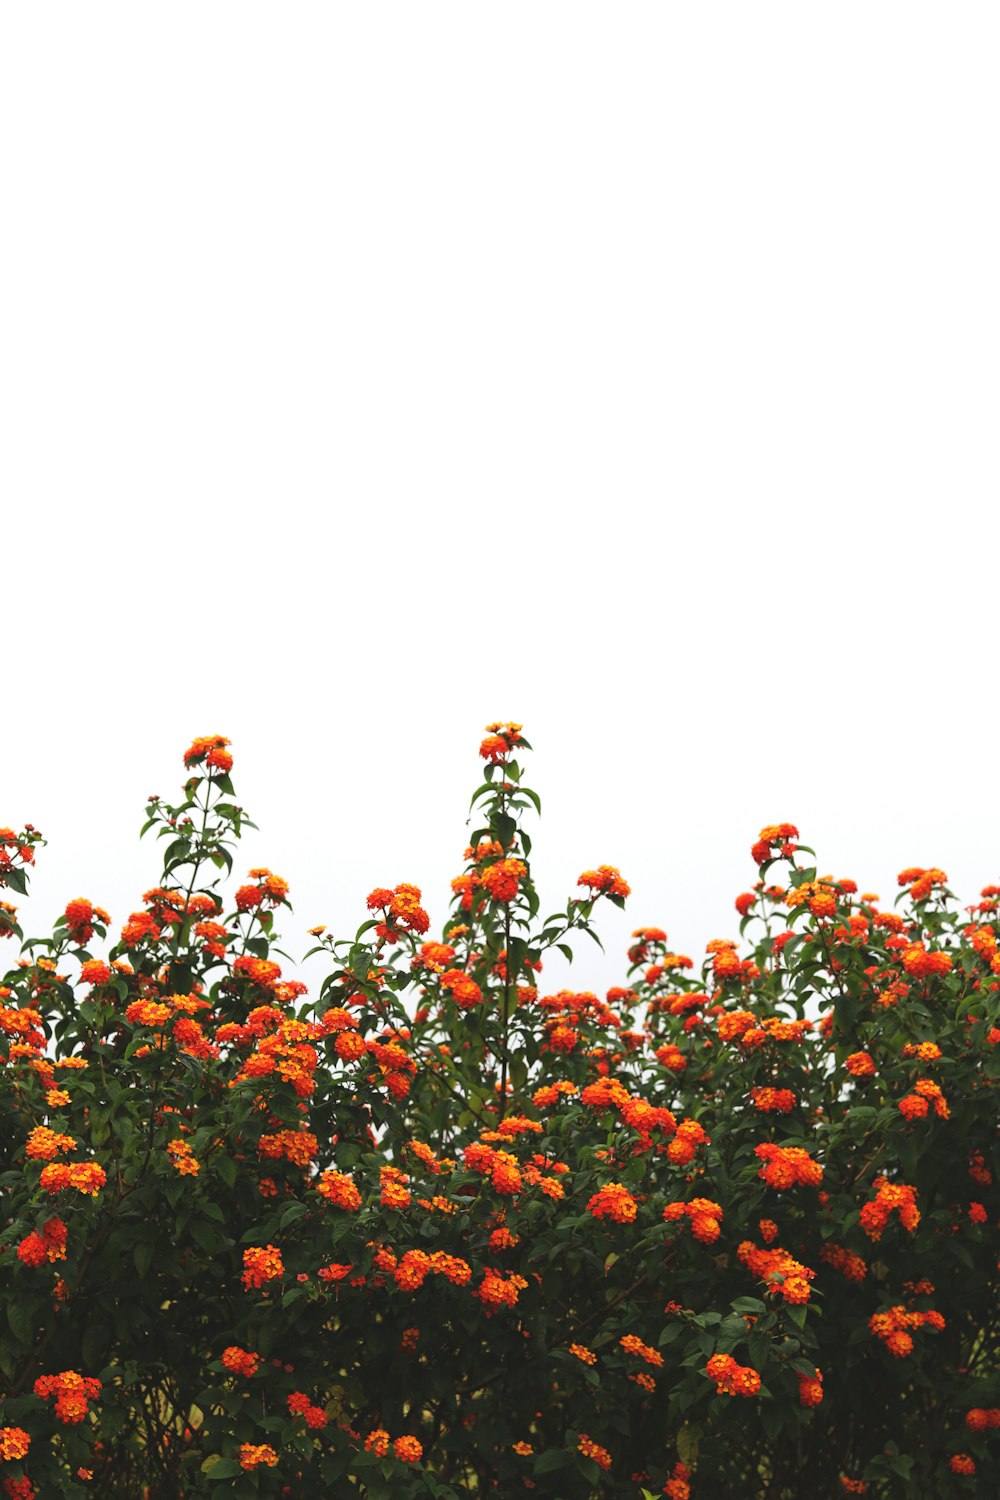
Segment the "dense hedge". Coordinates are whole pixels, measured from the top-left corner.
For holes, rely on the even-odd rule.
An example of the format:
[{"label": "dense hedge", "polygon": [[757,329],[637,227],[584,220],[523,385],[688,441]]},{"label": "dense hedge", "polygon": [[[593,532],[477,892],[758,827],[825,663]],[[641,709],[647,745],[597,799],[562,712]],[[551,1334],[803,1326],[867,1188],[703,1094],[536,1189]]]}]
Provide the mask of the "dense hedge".
[{"label": "dense hedge", "polygon": [[[9,1497],[346,1496],[731,1496],[994,1496],[998,1482],[997,1270],[998,888],[960,912],[939,869],[904,870],[896,908],[818,871],[791,824],[766,828],[752,850],[756,883],[736,901],[741,942],[713,941],[700,971],[654,928],[636,931],[623,984],[606,995],[544,991],[543,956],[589,935],[599,902],[623,903],[629,886],[611,866],[584,873],[564,910],[540,919],[526,828],[539,800],[523,783],[521,726],[489,726],[474,830],[441,940],[431,940],[419,889],[401,883],[368,896],[369,919],[344,943],[317,929],[327,975],[313,997],[274,962],[275,920],[289,899],[286,881],[261,868],[223,896],[246,815],[235,799],[227,740],[198,739],[183,758],[190,774],[178,806],[151,798],[144,830],[163,838],[163,875],[103,955],[111,919],[88,899],[71,900],[52,937],[25,942],[0,991],[0,1175],[5,1318],[0,1329],[0,1490]],[[0,829],[0,879],[19,893],[42,839]],[[22,935],[8,903],[0,921],[14,951]]]}]

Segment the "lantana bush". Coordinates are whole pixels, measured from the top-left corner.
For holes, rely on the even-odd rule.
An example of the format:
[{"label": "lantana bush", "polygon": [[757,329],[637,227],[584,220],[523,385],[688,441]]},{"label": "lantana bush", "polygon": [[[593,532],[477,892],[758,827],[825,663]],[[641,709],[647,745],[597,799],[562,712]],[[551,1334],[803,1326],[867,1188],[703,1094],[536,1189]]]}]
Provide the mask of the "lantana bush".
[{"label": "lantana bush", "polygon": [[483,743],[465,856],[442,932],[433,937],[420,889],[402,880],[359,896],[357,932],[347,940],[313,929],[321,981],[308,993],[275,945],[290,889],[285,877],[237,864],[247,814],[236,798],[230,742],[212,735],[190,745],[180,800],[149,799],[143,833],[162,849],[160,880],[117,925],[89,896],[70,899],[51,936],[25,939],[15,903],[45,842],[36,828],[0,829],[1,936],[12,958],[0,987],[0,1496],[14,1499],[260,1497],[630,1497],[994,1497],[1000,1488],[997,1082],[1000,1077],[1000,887],[962,909],[939,868],[903,869],[894,902],[824,873],[792,824],[766,826],[750,851],[753,876],[700,965],[673,950],[662,928],[636,930],[616,988],[547,991],[543,966],[554,951],[584,964],[602,903],[625,904],[628,882],[609,864],[582,873],[564,907],[543,917],[530,863],[540,798],[523,780],[528,745],[518,724],[492,724]]}]

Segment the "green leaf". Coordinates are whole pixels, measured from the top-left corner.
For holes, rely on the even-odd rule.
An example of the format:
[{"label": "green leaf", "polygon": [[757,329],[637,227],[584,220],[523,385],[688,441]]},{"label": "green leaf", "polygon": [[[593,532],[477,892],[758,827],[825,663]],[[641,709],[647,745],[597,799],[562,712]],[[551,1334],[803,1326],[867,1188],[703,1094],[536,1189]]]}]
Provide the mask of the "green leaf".
[{"label": "green leaf", "polygon": [[27,1345],[31,1343],[34,1335],[34,1316],[32,1304],[28,1301],[15,1298],[7,1301],[6,1309],[8,1323],[14,1336],[20,1343]]},{"label": "green leaf", "polygon": [[213,1481],[226,1478],[236,1477],[242,1472],[241,1467],[235,1460],[217,1455],[210,1455],[202,1464],[201,1471],[209,1476]]}]

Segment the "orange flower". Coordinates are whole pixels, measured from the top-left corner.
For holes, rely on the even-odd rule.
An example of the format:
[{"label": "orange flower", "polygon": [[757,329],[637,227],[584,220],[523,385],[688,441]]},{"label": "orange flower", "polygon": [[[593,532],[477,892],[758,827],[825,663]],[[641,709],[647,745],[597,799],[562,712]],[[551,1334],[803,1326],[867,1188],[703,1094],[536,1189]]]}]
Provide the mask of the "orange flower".
[{"label": "orange flower", "polygon": [[83,1376],[74,1371],[65,1371],[60,1374],[38,1377],[34,1383],[34,1394],[43,1399],[55,1398],[55,1413],[58,1419],[65,1424],[72,1425],[84,1420],[89,1410],[89,1401],[96,1399],[101,1393],[101,1382],[95,1378]]},{"label": "orange flower", "polygon": [[591,1366],[596,1365],[597,1361],[597,1357],[592,1350],[587,1347],[577,1343],[571,1343],[569,1346],[569,1352],[582,1362]]},{"label": "orange flower", "polygon": [[412,1436],[401,1436],[393,1441],[393,1450],[397,1459],[408,1464],[414,1464],[419,1463],[423,1455],[422,1446],[418,1439]]},{"label": "orange flower", "polygon": [[348,1277],[354,1268],[353,1263],[332,1263],[319,1269],[318,1275],[321,1280],[328,1282],[340,1281]]},{"label": "orange flower", "polygon": [[484,1304],[488,1310],[504,1306],[511,1307],[517,1303],[520,1293],[528,1284],[525,1279],[517,1275],[505,1276],[492,1268],[486,1268],[483,1280],[475,1294]]},{"label": "orange flower", "polygon": [[251,1377],[256,1373],[259,1363],[259,1356],[255,1353],[244,1350],[237,1346],[229,1346],[223,1351],[221,1362],[225,1368],[234,1373],[241,1374],[247,1377]]},{"label": "orange flower", "polygon": [[108,965],[99,960],[87,960],[81,965],[80,980],[84,983],[96,986],[107,983],[111,977],[111,970]]},{"label": "orange flower", "polygon": [[322,1173],[316,1185],[318,1192],[334,1205],[352,1212],[359,1210],[361,1206],[360,1193],[350,1177],[335,1170],[331,1169]]},{"label": "orange flower", "polygon": [[795,1107],[797,1102],[795,1093],[789,1089],[777,1089],[769,1087],[756,1087],[751,1089],[751,1099],[755,1108],[762,1112],[790,1113]]},{"label": "orange flower", "polygon": [[587,1210],[596,1218],[609,1218],[619,1223],[630,1223],[635,1220],[637,1212],[637,1203],[625,1186],[620,1183],[612,1182],[607,1184],[591,1197],[587,1205]]},{"label": "orange flower", "polygon": [[282,1277],[285,1269],[280,1251],[272,1243],[262,1247],[250,1247],[243,1251],[243,1267],[242,1279],[245,1289],[260,1288],[267,1282]]},{"label": "orange flower", "polygon": [[181,1175],[198,1175],[200,1168],[198,1161],[193,1157],[191,1149],[184,1141],[177,1139],[168,1143],[166,1149],[173,1165]]},{"label": "orange flower", "polygon": [[874,1314],[869,1320],[869,1327],[872,1333],[881,1339],[894,1357],[903,1358],[914,1349],[912,1332],[927,1325],[936,1331],[943,1329],[945,1322],[941,1314],[933,1310],[924,1312],[908,1310],[904,1305],[895,1305],[884,1311]]},{"label": "orange flower", "polygon": [[50,1161],[58,1155],[76,1149],[76,1143],[71,1136],[55,1132],[45,1126],[38,1126],[31,1130],[25,1148],[28,1158]]},{"label": "orange flower", "polygon": [[597,869],[583,872],[578,879],[578,885],[586,886],[598,894],[606,894],[623,898],[627,898],[631,893],[631,888],[621,876],[617,868],[609,865],[601,865]]},{"label": "orange flower", "polygon": [[780,1147],[773,1143],[762,1143],[755,1148],[755,1153],[764,1164],[756,1174],[774,1189],[783,1190],[796,1185],[818,1186],[822,1179],[823,1171],[821,1165],[813,1160],[803,1148],[793,1147]]},{"label": "orange flower", "polygon": [[952,959],[949,953],[942,951],[928,952],[920,941],[908,945],[904,951],[903,966],[910,977],[921,978],[947,974],[952,969]]},{"label": "orange flower", "polygon": [[657,1367],[662,1367],[664,1363],[663,1357],[657,1350],[646,1344],[635,1335],[627,1334],[619,1338],[619,1343],[626,1352],[643,1359],[647,1363]]},{"label": "orange flower", "polygon": [[592,1440],[585,1434],[580,1434],[577,1450],[584,1456],[593,1460],[601,1468],[606,1471],[611,1468],[612,1460],[610,1453],[604,1448]]},{"label": "orange flower", "polygon": [[227,773],[233,768],[233,757],[226,748],[232,741],[218,734],[195,739],[183,757],[184,764],[189,768],[204,761],[211,768]]},{"label": "orange flower", "polygon": [[828,1242],[821,1248],[820,1259],[838,1270],[850,1281],[861,1282],[867,1274],[868,1267],[863,1258],[844,1248]]},{"label": "orange flower", "polygon": [[449,992],[456,1004],[465,1009],[470,1009],[482,1003],[483,995],[481,988],[471,977],[459,970],[450,969],[443,973],[440,981],[442,988]]},{"label": "orange flower", "polygon": [[40,1184],[48,1193],[57,1193],[69,1187],[94,1197],[106,1183],[106,1175],[103,1168],[93,1162],[67,1164],[61,1163],[51,1163],[42,1169]]},{"label": "orange flower", "polygon": [[250,1471],[262,1466],[275,1467],[278,1462],[278,1456],[274,1448],[269,1445],[255,1445],[244,1443],[239,1446],[238,1455],[239,1463],[245,1470]]},{"label": "orange flower", "polygon": [[32,1230],[17,1246],[17,1256],[25,1265],[38,1266],[47,1261],[51,1263],[66,1258],[67,1229],[62,1220],[57,1217],[52,1217],[45,1222],[40,1233]]},{"label": "orange flower", "polygon": [[739,1365],[731,1356],[724,1354],[715,1354],[706,1363],[706,1373],[716,1384],[717,1394],[724,1394],[751,1397],[759,1393],[761,1382],[759,1374],[750,1367]]},{"label": "orange flower", "polygon": [[496,764],[503,760],[522,739],[520,732],[522,725],[513,723],[497,723],[486,726],[488,737],[482,741],[478,752],[482,758]]},{"label": "orange flower", "polygon": [[483,870],[480,876],[480,884],[494,901],[505,904],[513,900],[517,894],[520,880],[527,874],[527,867],[517,858],[508,858],[496,862]]},{"label": "orange flower", "polygon": [[691,1231],[694,1238],[705,1244],[714,1243],[719,1237],[721,1230],[722,1207],[717,1203],[705,1198],[696,1198],[687,1203],[679,1201],[670,1203],[663,1209],[663,1217],[666,1222],[678,1221],[687,1216],[691,1222]]},{"label": "orange flower", "polygon": [[801,1305],[809,1301],[810,1295],[809,1283],[815,1275],[814,1271],[807,1267],[780,1248],[762,1249],[755,1246],[749,1241],[744,1241],[738,1246],[737,1255],[753,1274],[763,1280],[769,1293],[781,1297],[790,1305]]},{"label": "orange flower", "polygon": [[16,1461],[25,1457],[29,1449],[31,1441],[30,1434],[18,1427],[0,1427],[0,1460],[11,1461]]},{"label": "orange flower", "polygon": [[920,1223],[920,1214],[916,1207],[916,1190],[903,1183],[892,1184],[884,1177],[876,1177],[873,1184],[876,1190],[876,1198],[863,1205],[860,1212],[861,1225],[870,1238],[876,1242],[880,1239],[893,1212],[897,1213],[901,1224],[912,1234]]}]

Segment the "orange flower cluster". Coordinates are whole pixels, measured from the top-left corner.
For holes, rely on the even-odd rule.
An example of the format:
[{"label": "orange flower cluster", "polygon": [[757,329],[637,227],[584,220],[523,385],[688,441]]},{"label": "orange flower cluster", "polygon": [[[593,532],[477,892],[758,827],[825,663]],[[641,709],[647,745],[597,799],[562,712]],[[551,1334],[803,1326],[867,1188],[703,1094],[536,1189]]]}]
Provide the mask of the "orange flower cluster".
[{"label": "orange flower cluster", "polygon": [[908,1119],[926,1118],[931,1106],[939,1117],[945,1119],[950,1118],[949,1106],[938,1084],[932,1079],[920,1079],[915,1083],[913,1092],[903,1097],[899,1102],[898,1107],[901,1113]]},{"label": "orange flower cluster", "polygon": [[189,1145],[181,1139],[175,1139],[168,1143],[166,1150],[175,1169],[182,1175],[198,1175],[201,1167],[195,1158]]},{"label": "orange flower cluster", "polygon": [[845,1067],[850,1074],[857,1078],[873,1076],[876,1072],[874,1061],[868,1051],[859,1051],[849,1055],[845,1062]]},{"label": "orange flower cluster", "polygon": [[471,1009],[483,1002],[483,993],[478,983],[461,970],[450,969],[442,974],[440,982],[442,988],[448,992],[455,1003],[463,1009]]},{"label": "orange flower cluster", "polygon": [[18,1244],[17,1255],[23,1264],[36,1267],[47,1261],[53,1264],[56,1260],[65,1259],[66,1253],[67,1227],[59,1217],[51,1217],[43,1224],[41,1232],[32,1231]]},{"label": "orange flower cluster", "polygon": [[910,887],[908,894],[913,901],[923,901],[930,897],[935,887],[946,887],[948,877],[944,871],[935,867],[928,869],[920,867],[910,867],[899,873],[897,880],[900,887]]},{"label": "orange flower cluster", "polygon": [[637,1203],[626,1187],[620,1183],[612,1182],[607,1184],[591,1197],[587,1205],[587,1211],[595,1218],[609,1218],[619,1223],[630,1223],[635,1220],[637,1212]]},{"label": "orange flower cluster", "polygon": [[71,1188],[94,1197],[106,1183],[106,1173],[99,1164],[92,1162],[71,1164],[51,1163],[43,1168],[40,1178],[41,1187],[52,1194]]},{"label": "orange flower cluster", "polygon": [[965,1424],[969,1431],[977,1433],[1000,1427],[1000,1408],[972,1408],[966,1413]]},{"label": "orange flower cluster", "polygon": [[655,1056],[659,1062],[673,1072],[679,1073],[684,1071],[688,1065],[687,1059],[676,1044],[665,1044],[656,1050]]},{"label": "orange flower cluster", "polygon": [[812,1376],[797,1372],[800,1405],[807,1407],[815,1407],[822,1403],[823,1398],[822,1373],[816,1368]]},{"label": "orange flower cluster", "polygon": [[161,1025],[170,1020],[173,1013],[169,1005],[145,999],[141,999],[132,1002],[127,1006],[125,1014],[127,1020],[130,1024],[151,1027]]},{"label": "orange flower cluster", "polygon": [[480,746],[479,753],[482,758],[495,764],[504,759],[516,745],[522,741],[521,724],[497,722],[486,726],[488,738],[484,739]]},{"label": "orange flower cluster", "polygon": [[240,1045],[256,1041],[257,1045],[228,1086],[232,1088],[248,1081],[255,1082],[274,1075],[289,1083],[300,1098],[308,1098],[314,1090],[314,1075],[318,1062],[317,1050],[310,1043],[325,1034],[322,1025],[304,1023],[287,1017],[275,1006],[259,1006],[251,1011],[245,1025],[241,1026],[231,1023],[218,1027],[215,1040],[223,1045],[232,1042]]},{"label": "orange flower cluster", "polygon": [[686,1217],[690,1219],[691,1232],[694,1238],[704,1244],[712,1244],[720,1237],[721,1229],[722,1209],[719,1204],[706,1198],[697,1197],[687,1202],[676,1201],[668,1204],[663,1211],[663,1219],[668,1222],[678,1221]]},{"label": "orange flower cluster", "polygon": [[76,1142],[71,1136],[53,1131],[47,1126],[36,1126],[29,1134],[25,1149],[29,1159],[50,1161],[59,1155],[76,1149]]},{"label": "orange flower cluster", "polygon": [[94,935],[94,926],[95,920],[106,927],[110,924],[111,919],[108,913],[85,898],[78,898],[67,903],[64,913],[65,924],[69,935],[74,944],[81,947],[85,946]]},{"label": "orange flower cluster", "polygon": [[506,858],[489,866],[482,871],[479,878],[480,885],[495,902],[503,904],[511,902],[517,896],[520,881],[527,875],[527,868],[522,861],[515,858]]},{"label": "orange flower cluster", "polygon": [[343,1280],[350,1275],[354,1268],[352,1263],[334,1263],[321,1267],[317,1273],[320,1279],[326,1282],[335,1282]]},{"label": "orange flower cluster", "polygon": [[976,1471],[976,1465],[970,1456],[964,1453],[958,1453],[951,1456],[949,1460],[949,1466],[953,1473],[971,1477]]},{"label": "orange flower cluster", "polygon": [[[456,954],[456,949],[449,944],[438,942],[429,942],[421,945],[417,956],[413,961],[413,966],[427,968],[434,972],[441,973],[449,968],[453,962]],[[498,845],[494,850],[491,845],[490,853],[498,853],[502,852]]]},{"label": "orange flower cluster", "polygon": [[416,1464],[421,1461],[423,1454],[422,1444],[416,1437],[405,1435],[393,1440],[393,1451],[395,1456],[399,1461],[409,1464]]},{"label": "orange flower cluster", "polygon": [[795,845],[789,841],[799,838],[798,830],[793,824],[785,822],[778,825],[768,825],[761,830],[759,838],[751,848],[751,854],[758,866],[775,857],[773,851],[776,846],[783,857],[790,858],[794,851]]},{"label": "orange flower cluster", "polygon": [[364,1446],[367,1451],[371,1452],[377,1457],[382,1458],[387,1456],[391,1444],[395,1457],[403,1462],[413,1464],[420,1462],[424,1451],[419,1440],[411,1436],[403,1436],[393,1441],[385,1429],[378,1428],[371,1431],[365,1440]]},{"label": "orange flower cluster", "polygon": [[920,1223],[920,1213],[916,1206],[916,1190],[904,1183],[891,1183],[883,1175],[874,1179],[873,1185],[876,1190],[876,1197],[862,1206],[860,1213],[860,1222],[868,1237],[877,1242],[885,1231],[891,1214],[897,1212],[901,1225],[913,1234]]},{"label": "orange flower cluster", "polygon": [[260,1155],[272,1159],[284,1158],[298,1167],[307,1168],[316,1157],[318,1150],[318,1140],[315,1134],[305,1130],[283,1130],[273,1134],[265,1134],[260,1137],[257,1147]]},{"label": "orange flower cluster", "polygon": [[664,1361],[662,1355],[655,1349],[641,1340],[636,1335],[628,1334],[619,1338],[619,1345],[628,1353],[640,1358],[654,1367],[663,1367]]},{"label": "orange flower cluster", "polygon": [[816,1273],[780,1248],[766,1249],[757,1247],[750,1241],[743,1241],[737,1249],[738,1258],[756,1276],[763,1280],[768,1292],[781,1297],[786,1302],[793,1305],[807,1303],[810,1297],[810,1282]]},{"label": "orange flower cluster", "polygon": [[522,1276],[511,1274],[505,1277],[501,1272],[493,1268],[487,1268],[482,1281],[475,1294],[480,1299],[487,1310],[503,1307],[512,1307],[517,1303],[521,1291],[527,1287],[528,1283]]},{"label": "orange flower cluster", "polygon": [[682,1462],[678,1461],[674,1466],[671,1477],[664,1486],[663,1493],[669,1500],[690,1500],[690,1488],[691,1470]]},{"label": "orange flower cluster", "polygon": [[143,912],[132,913],[122,929],[121,938],[123,944],[130,949],[136,948],[145,941],[155,942],[159,940],[162,931],[148,912]]},{"label": "orange flower cluster", "polygon": [[253,1376],[257,1371],[260,1360],[257,1354],[243,1349],[238,1346],[229,1346],[222,1353],[221,1362],[225,1368],[233,1373],[240,1374],[248,1378]]},{"label": "orange flower cluster", "polygon": [[829,1242],[822,1247],[820,1254],[821,1260],[839,1271],[847,1280],[860,1283],[867,1274],[868,1267],[863,1258],[844,1248]]},{"label": "orange flower cluster", "polygon": [[758,1394],[761,1386],[760,1375],[753,1368],[741,1365],[729,1354],[717,1354],[710,1357],[705,1367],[707,1375],[715,1382],[717,1394],[751,1397]]},{"label": "orange flower cluster", "polygon": [[592,893],[605,894],[626,898],[632,893],[628,883],[622,878],[618,869],[609,865],[601,865],[597,869],[583,872],[578,879],[577,885],[588,887]]},{"label": "orange flower cluster", "polygon": [[610,1470],[612,1462],[611,1454],[585,1434],[580,1434],[578,1445],[578,1451],[585,1457],[592,1459],[604,1471]]},{"label": "orange flower cluster", "polygon": [[380,1200],[383,1205],[390,1208],[400,1210],[407,1208],[411,1202],[411,1195],[406,1185],[410,1180],[402,1171],[391,1165],[380,1167]]},{"label": "orange flower cluster", "polygon": [[472,1273],[471,1268],[465,1260],[442,1251],[426,1252],[416,1248],[405,1252],[394,1267],[392,1255],[387,1255],[387,1262],[384,1268],[393,1270],[394,1280],[403,1290],[412,1291],[419,1289],[430,1274],[442,1275],[455,1286],[466,1286],[470,1280]]},{"label": "orange flower cluster", "polygon": [[359,1210],[361,1206],[361,1196],[351,1177],[332,1169],[323,1172],[316,1183],[317,1191],[333,1205],[352,1212]]},{"label": "orange flower cluster", "polygon": [[796,1095],[790,1088],[754,1087],[751,1091],[751,1099],[754,1106],[758,1111],[765,1113],[789,1113],[796,1107],[797,1101]]},{"label": "orange flower cluster", "polygon": [[274,1468],[278,1462],[278,1455],[274,1448],[267,1444],[259,1445],[244,1443],[238,1448],[238,1461],[244,1470],[251,1471],[262,1466]]},{"label": "orange flower cluster", "polygon": [[786,1021],[774,1016],[759,1019],[749,1010],[739,1010],[720,1015],[717,1025],[719,1038],[724,1042],[737,1042],[748,1050],[764,1046],[768,1041],[783,1042],[801,1040],[812,1028],[812,1023],[807,1020]]},{"label": "orange flower cluster", "polygon": [[944,951],[927,951],[921,942],[914,942],[905,948],[903,956],[903,965],[907,974],[914,978],[926,978],[949,973],[953,963],[951,955]]},{"label": "orange flower cluster", "polygon": [[818,1186],[823,1178],[823,1167],[811,1158],[805,1149],[797,1147],[782,1147],[766,1141],[755,1148],[755,1154],[764,1164],[756,1174],[774,1189],[784,1190],[796,1185]]},{"label": "orange flower cluster", "polygon": [[55,1415],[64,1424],[75,1424],[84,1420],[89,1410],[89,1402],[101,1395],[101,1383],[98,1379],[84,1376],[74,1371],[65,1371],[57,1375],[44,1375],[37,1378],[33,1385],[34,1394],[43,1399],[55,1398]]},{"label": "orange flower cluster", "polygon": [[272,1244],[262,1247],[250,1247],[243,1251],[243,1268],[242,1279],[245,1289],[260,1288],[269,1281],[282,1277],[285,1269],[280,1251]]},{"label": "orange flower cluster", "polygon": [[597,1356],[589,1347],[576,1343],[569,1344],[569,1352],[586,1365],[593,1366],[597,1364]]},{"label": "orange flower cluster", "polygon": [[103,961],[90,959],[81,964],[80,981],[85,984],[97,986],[107,983],[111,977],[111,968]]},{"label": "orange flower cluster", "polygon": [[204,761],[209,767],[227,773],[233,768],[233,756],[227,749],[231,742],[228,738],[218,735],[212,735],[195,739],[183,757],[184,764],[189,768]]},{"label": "orange flower cluster", "polygon": [[734,942],[714,938],[707,946],[707,951],[711,953],[713,974],[721,982],[729,981],[746,982],[759,977],[760,972],[756,963],[751,959],[740,959]]},{"label": "orange flower cluster", "polygon": [[901,1305],[895,1305],[887,1310],[873,1315],[869,1320],[869,1327],[872,1333],[881,1339],[894,1357],[901,1358],[911,1353],[913,1348],[912,1332],[925,1326],[940,1332],[945,1326],[945,1320],[938,1311],[912,1311]]},{"label": "orange flower cluster", "polygon": [[833,917],[836,913],[837,891],[833,885],[823,881],[805,882],[788,891],[786,898],[787,906],[792,910],[807,904],[811,914],[821,919]]},{"label": "orange flower cluster", "polygon": [[368,895],[367,904],[370,910],[382,910],[384,919],[375,927],[376,936],[389,945],[401,941],[401,929],[418,934],[427,933],[430,919],[421,905],[421,889],[413,885],[402,883],[391,889],[379,887]]},{"label": "orange flower cluster", "polygon": [[30,1435],[21,1428],[5,1426],[0,1428],[0,1460],[7,1461],[17,1461],[25,1457],[29,1449],[31,1441]]},{"label": "orange flower cluster", "polygon": [[301,1416],[309,1429],[318,1430],[326,1426],[328,1419],[326,1411],[321,1407],[313,1404],[308,1396],[302,1392],[293,1392],[287,1398],[287,1406],[290,1414],[294,1416]]}]

